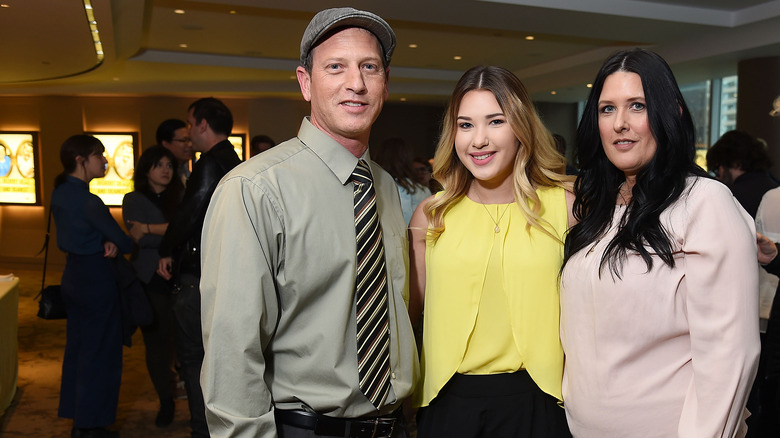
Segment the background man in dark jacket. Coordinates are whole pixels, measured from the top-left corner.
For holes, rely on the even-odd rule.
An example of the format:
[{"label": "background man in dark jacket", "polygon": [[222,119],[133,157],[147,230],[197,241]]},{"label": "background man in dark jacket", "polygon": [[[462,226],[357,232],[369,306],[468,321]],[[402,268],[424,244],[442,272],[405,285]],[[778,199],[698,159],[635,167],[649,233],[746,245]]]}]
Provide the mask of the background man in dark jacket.
[{"label": "background man in dark jacket", "polygon": [[193,437],[209,437],[205,416],[205,409],[199,378],[204,353],[201,334],[200,311],[200,241],[205,215],[211,197],[220,179],[241,161],[228,140],[233,124],[231,111],[219,100],[212,98],[203,98],[190,105],[187,118],[189,133],[195,151],[202,154],[194,166],[186,187],[184,197],[174,220],[170,222],[159,248],[161,258],[157,273],[167,280],[173,278],[177,286],[173,306],[176,329],[177,356],[181,364],[181,373],[186,385]]}]

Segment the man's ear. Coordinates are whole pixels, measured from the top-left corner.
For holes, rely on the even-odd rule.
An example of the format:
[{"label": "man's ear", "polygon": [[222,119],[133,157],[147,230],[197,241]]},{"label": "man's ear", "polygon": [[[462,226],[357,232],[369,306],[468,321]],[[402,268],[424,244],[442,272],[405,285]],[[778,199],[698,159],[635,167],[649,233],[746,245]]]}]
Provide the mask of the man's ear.
[{"label": "man's ear", "polygon": [[303,67],[299,66],[296,70],[296,74],[303,97],[307,102],[311,102],[311,93],[310,89],[311,83],[311,78],[309,74]]},{"label": "man's ear", "polygon": [[208,122],[205,117],[204,118],[200,120],[196,127],[201,133],[206,132],[209,128]]}]

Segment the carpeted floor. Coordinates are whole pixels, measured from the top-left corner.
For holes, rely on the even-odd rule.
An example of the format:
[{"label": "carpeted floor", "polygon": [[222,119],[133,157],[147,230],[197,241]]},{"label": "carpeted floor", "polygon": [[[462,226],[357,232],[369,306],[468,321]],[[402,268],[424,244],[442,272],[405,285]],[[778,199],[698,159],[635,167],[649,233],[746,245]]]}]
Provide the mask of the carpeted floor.
[{"label": "carpeted floor", "polygon": [[[57,417],[57,411],[62,360],[65,342],[65,320],[48,321],[37,318],[37,302],[33,300],[41,286],[41,272],[15,269],[14,274],[20,278],[18,349],[19,360],[18,389],[14,401],[0,421],[0,437],[68,438],[73,421]],[[111,428],[119,431],[122,438],[146,438],[150,437],[179,438],[189,437],[187,400],[176,400],[176,414],[173,424],[164,429],[153,426],[158,407],[158,400],[144,364],[144,350],[142,337],[139,330],[133,337],[133,347],[124,349],[124,363],[117,422]],[[50,283],[58,283],[61,272],[46,273]]]}]

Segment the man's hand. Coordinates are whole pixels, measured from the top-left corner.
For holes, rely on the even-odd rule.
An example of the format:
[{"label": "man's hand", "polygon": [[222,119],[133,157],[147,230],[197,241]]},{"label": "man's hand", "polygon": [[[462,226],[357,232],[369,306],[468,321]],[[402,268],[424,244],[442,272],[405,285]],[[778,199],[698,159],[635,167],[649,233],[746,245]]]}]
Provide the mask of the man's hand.
[{"label": "man's hand", "polygon": [[159,260],[157,272],[160,276],[166,280],[170,280],[172,277],[172,257],[164,257]]}]

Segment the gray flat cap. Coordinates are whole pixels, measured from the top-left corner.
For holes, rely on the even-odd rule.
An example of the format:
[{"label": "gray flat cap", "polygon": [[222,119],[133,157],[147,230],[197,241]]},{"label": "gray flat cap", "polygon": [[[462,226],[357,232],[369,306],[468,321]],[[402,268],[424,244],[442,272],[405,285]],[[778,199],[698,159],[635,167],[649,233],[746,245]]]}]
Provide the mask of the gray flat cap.
[{"label": "gray flat cap", "polygon": [[348,7],[327,9],[319,12],[312,18],[303,35],[300,48],[301,52],[300,62],[301,66],[311,50],[323,36],[332,30],[341,27],[358,27],[366,29],[376,36],[380,43],[384,53],[385,64],[389,65],[396,43],[396,38],[394,32],[387,22],[377,15],[367,11],[363,11]]}]

